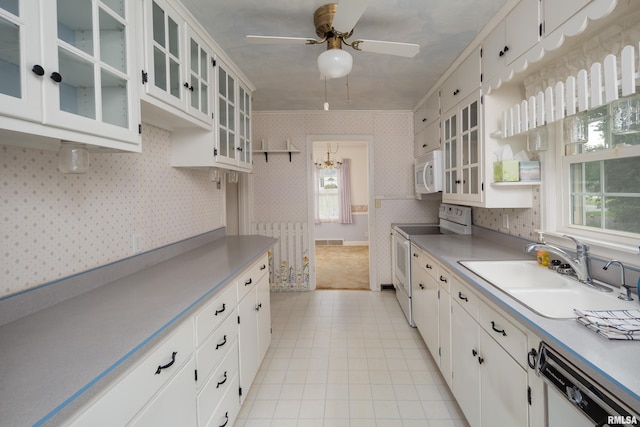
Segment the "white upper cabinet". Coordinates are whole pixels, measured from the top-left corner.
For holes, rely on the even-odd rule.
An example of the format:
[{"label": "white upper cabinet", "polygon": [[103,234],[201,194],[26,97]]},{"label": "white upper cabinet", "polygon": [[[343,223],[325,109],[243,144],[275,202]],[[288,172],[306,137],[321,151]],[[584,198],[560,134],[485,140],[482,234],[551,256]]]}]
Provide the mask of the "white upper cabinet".
[{"label": "white upper cabinet", "polygon": [[[0,87],[0,112],[3,116],[0,122],[0,128],[49,138],[75,141],[115,149],[139,152],[139,110],[133,51],[135,37],[132,33],[133,2],[125,0],[62,0],[41,2],[37,4],[23,0],[8,0],[0,3],[0,61],[3,77]],[[49,142],[40,148],[58,148]]]},{"label": "white upper cabinet", "polygon": [[[176,116],[167,122],[165,116],[151,118],[150,121],[163,127],[186,127],[189,123],[211,129],[214,117],[211,112],[211,92],[213,69],[212,50],[188,23],[185,17],[164,0],[147,0],[144,6],[145,35],[144,42],[144,62],[142,79],[146,93],[154,99],[144,98],[151,104],[166,110]],[[188,122],[176,125],[174,120],[180,118]]]},{"label": "white upper cabinet", "polygon": [[237,150],[239,151],[239,155],[238,159],[239,165],[245,168],[251,168],[252,161],[251,128],[251,112],[252,108],[250,91],[239,83],[238,88],[239,93],[238,96],[238,143]]},{"label": "white upper cabinet", "polygon": [[522,55],[539,41],[541,33],[539,6],[541,0],[521,0],[509,13],[504,20],[500,22],[482,43],[482,66],[483,82],[488,82],[508,65]]},{"label": "white upper cabinet", "polygon": [[414,113],[414,134],[418,134],[421,130],[425,129],[428,125],[434,122],[437,122],[440,116],[440,96],[439,91],[436,90],[420,105]]},{"label": "white upper cabinet", "polygon": [[554,0],[543,0],[543,28],[544,34],[549,34],[558,28],[572,16],[589,3],[592,1],[590,0],[564,0],[560,1]]},{"label": "white upper cabinet", "polygon": [[224,65],[220,63],[217,70],[218,76],[217,109],[218,115],[218,143],[216,161],[221,163],[234,164],[238,164],[238,152],[236,149],[236,144],[237,128],[236,124],[237,94],[235,77],[229,73]]},{"label": "white upper cabinet", "polygon": [[442,86],[440,94],[440,103],[442,112],[448,111],[476,89],[480,87],[480,51],[474,49],[464,60],[458,67],[445,81]]}]

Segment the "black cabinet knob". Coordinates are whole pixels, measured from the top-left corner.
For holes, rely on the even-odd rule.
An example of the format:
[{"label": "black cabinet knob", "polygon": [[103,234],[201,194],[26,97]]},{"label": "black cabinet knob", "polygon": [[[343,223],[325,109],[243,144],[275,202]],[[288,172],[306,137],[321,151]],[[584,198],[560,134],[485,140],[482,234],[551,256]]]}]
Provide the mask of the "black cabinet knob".
[{"label": "black cabinet knob", "polygon": [[53,72],[50,76],[50,77],[54,82],[59,83],[62,81],[62,76],[57,72]]},{"label": "black cabinet knob", "polygon": [[37,64],[32,67],[32,72],[37,75],[39,76],[43,76],[45,73],[45,71],[42,66],[41,66]]}]

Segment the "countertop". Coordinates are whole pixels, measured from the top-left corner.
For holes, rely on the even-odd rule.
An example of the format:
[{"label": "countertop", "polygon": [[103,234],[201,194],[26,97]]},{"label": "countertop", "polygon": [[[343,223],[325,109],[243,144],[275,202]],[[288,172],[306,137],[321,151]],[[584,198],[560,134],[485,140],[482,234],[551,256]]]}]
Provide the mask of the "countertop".
[{"label": "countertop", "polygon": [[0,426],[56,425],[134,363],[216,293],[219,287],[226,283],[275,244],[276,239],[260,236],[223,237],[223,238],[40,311],[0,327]]},{"label": "countertop", "polygon": [[478,233],[471,235],[441,235],[411,236],[411,241],[435,257],[457,275],[473,286],[483,296],[503,309],[522,325],[559,352],[634,410],[640,413],[640,341],[623,341],[609,340],[596,334],[572,319],[552,319],[541,316],[462,266],[457,262],[464,260],[533,260],[532,256],[524,253],[523,249],[527,241],[509,237],[501,238],[499,234],[486,231]]}]

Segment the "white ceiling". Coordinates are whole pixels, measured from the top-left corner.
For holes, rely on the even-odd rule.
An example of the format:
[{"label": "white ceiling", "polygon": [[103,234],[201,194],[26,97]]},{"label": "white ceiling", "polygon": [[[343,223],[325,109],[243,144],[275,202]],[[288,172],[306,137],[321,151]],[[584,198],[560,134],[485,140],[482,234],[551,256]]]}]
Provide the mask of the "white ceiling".
[{"label": "white ceiling", "polygon": [[[367,39],[420,44],[420,53],[413,58],[407,58],[349,50],[355,62],[349,78],[350,103],[347,100],[346,78],[327,80],[328,99],[331,110],[412,110],[415,106],[470,42],[505,3],[507,0],[371,0],[370,5],[358,23],[350,40]],[[313,22],[313,12],[329,0],[226,0],[222,1],[200,0],[181,0],[218,44],[256,87],[253,105],[255,111],[278,110],[321,110],[324,102],[324,85],[317,68],[317,56],[326,49],[326,45],[270,45],[250,44],[245,41],[246,34],[316,38]]]}]

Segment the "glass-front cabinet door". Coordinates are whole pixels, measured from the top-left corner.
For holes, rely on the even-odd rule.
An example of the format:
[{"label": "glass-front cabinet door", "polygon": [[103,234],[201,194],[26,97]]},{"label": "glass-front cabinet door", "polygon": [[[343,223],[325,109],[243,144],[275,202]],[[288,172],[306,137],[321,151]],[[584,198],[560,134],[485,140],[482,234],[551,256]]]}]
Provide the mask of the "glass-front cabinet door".
[{"label": "glass-front cabinet door", "polygon": [[459,181],[458,174],[457,134],[457,115],[455,111],[443,121],[442,137],[444,182],[443,196],[450,199],[457,198]]},{"label": "glass-front cabinet door", "polygon": [[[115,141],[138,144],[139,108],[137,102],[137,90],[132,78],[131,53],[134,38],[129,33],[133,2],[129,0],[55,0],[36,2],[25,0],[0,0],[0,110],[3,115],[17,119],[16,123],[7,123],[6,127],[22,132],[32,132],[46,135],[55,128],[67,129],[82,135],[90,134]],[[32,121],[46,126],[37,128],[24,126],[22,120]]]},{"label": "glass-front cabinet door", "polygon": [[477,201],[481,201],[481,195],[479,151],[479,114],[479,101],[475,99],[469,103],[464,103],[461,110],[460,147],[460,153],[461,157],[460,161],[461,177],[461,192],[460,196],[461,200]]},{"label": "glass-front cabinet door", "polygon": [[163,0],[150,0],[145,3],[145,43],[147,67],[144,72],[146,90],[149,94],[162,100],[180,109],[184,109],[185,89],[184,84],[188,81],[182,76],[183,52],[183,34],[184,22],[171,6]]},{"label": "glass-front cabinet door", "polygon": [[121,140],[138,141],[138,113],[131,52],[133,45],[129,22],[133,14],[129,0],[58,0],[43,3],[43,26],[45,33],[43,51],[45,62],[44,88],[46,108],[45,123],[74,130],[81,129],[85,132]]},{"label": "glass-front cabinet door", "polygon": [[188,77],[183,86],[188,89],[187,94],[187,112],[191,115],[207,123],[212,124],[213,120],[210,105],[210,76],[212,69],[212,60],[210,50],[200,38],[189,28],[188,35]]},{"label": "glass-front cabinet door", "polygon": [[15,0],[0,0],[0,76],[0,114],[38,122],[42,121],[42,108],[40,88],[44,73],[39,47],[40,33],[39,16],[37,8],[25,1]]},{"label": "glass-front cabinet door", "polygon": [[218,162],[236,165],[238,163],[237,159],[236,140],[236,99],[235,78],[227,72],[223,65],[218,62],[218,92],[217,96],[218,104],[218,145],[216,161]]},{"label": "glass-front cabinet door", "polygon": [[251,94],[247,89],[240,85],[239,86],[239,94],[238,98],[239,104],[238,108],[239,114],[238,133],[238,142],[239,160],[240,166],[247,167],[251,167],[252,158],[251,131]]}]

